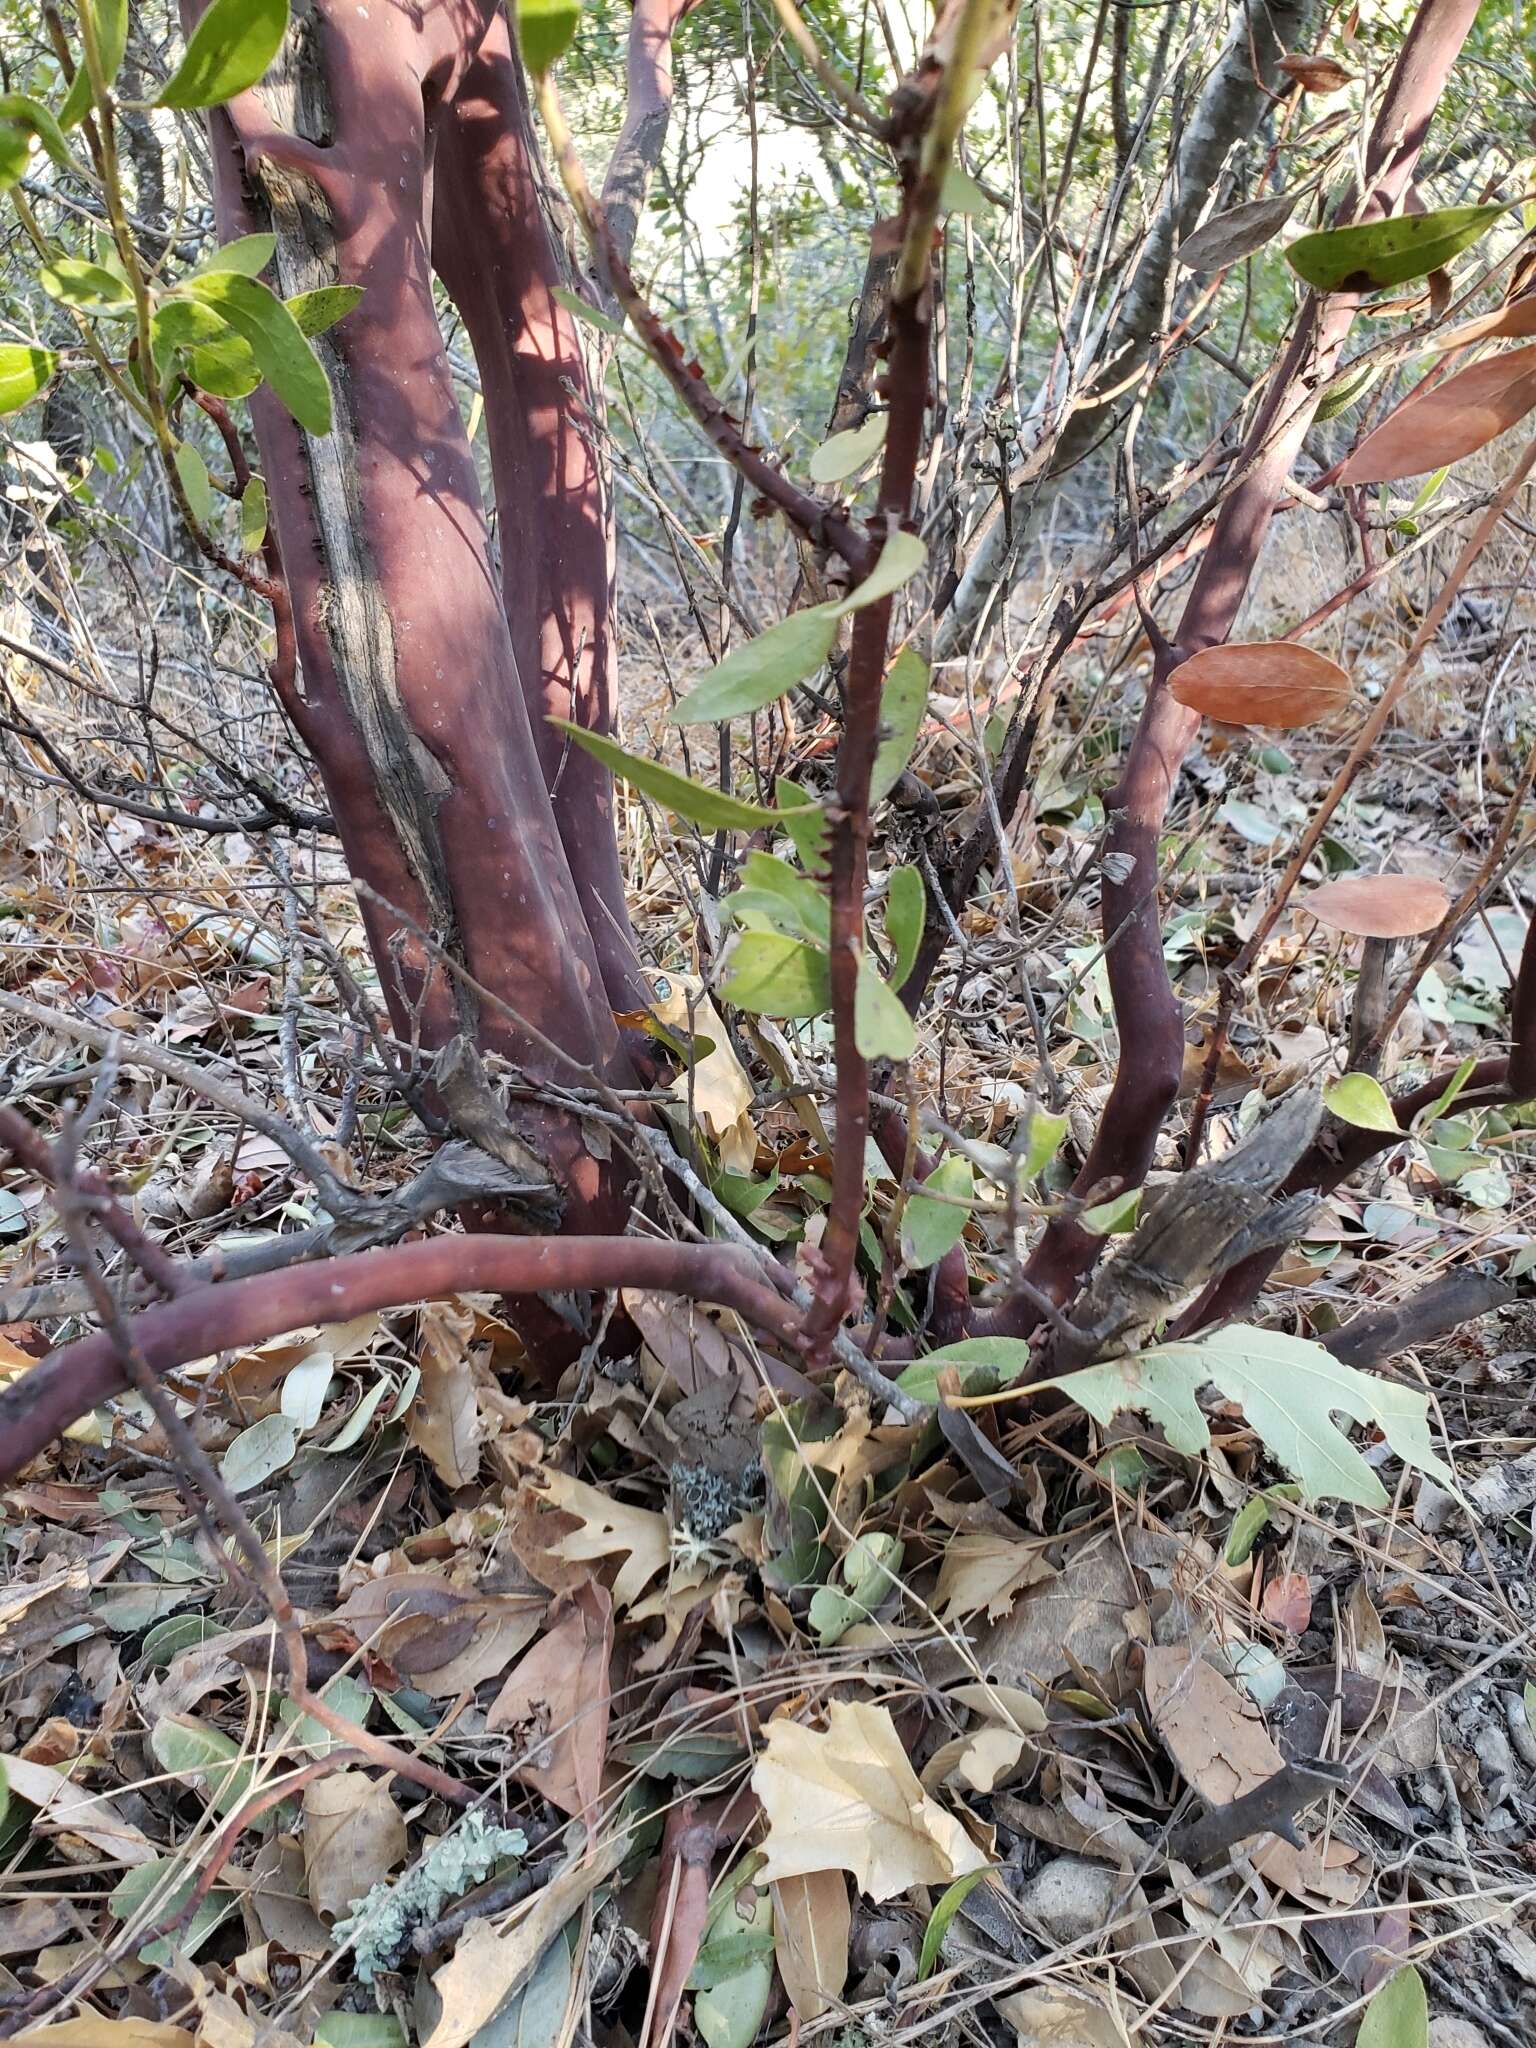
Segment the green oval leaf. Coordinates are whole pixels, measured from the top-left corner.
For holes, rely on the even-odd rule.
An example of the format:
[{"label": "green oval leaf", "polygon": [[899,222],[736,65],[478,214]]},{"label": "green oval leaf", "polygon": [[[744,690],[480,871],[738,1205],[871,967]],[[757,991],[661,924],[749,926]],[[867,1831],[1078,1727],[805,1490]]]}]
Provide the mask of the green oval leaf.
[{"label": "green oval leaf", "polygon": [[211,251],[208,256],[194,266],[189,276],[206,275],[215,272],[236,272],[251,277],[257,276],[273,258],[276,246],[276,237],[268,232],[240,237]]},{"label": "green oval leaf", "polygon": [[222,1477],[232,1493],[239,1494],[262,1484],[291,1461],[297,1448],[298,1428],[291,1418],[278,1413],[261,1418],[236,1436],[225,1451],[221,1468]]},{"label": "green oval leaf", "polygon": [[268,503],[265,485],[261,477],[251,477],[240,499],[240,538],[243,551],[254,554],[261,550],[266,536],[268,520]]},{"label": "green oval leaf", "polygon": [[901,529],[889,535],[869,576],[835,607],[836,612],[847,615],[892,595],[923,568],[927,556],[926,544],[915,534]]},{"label": "green oval leaf", "polygon": [[[125,52],[128,28],[128,0],[80,0],[83,6],[89,6],[99,66],[104,88],[109,90],[116,79]],[[82,57],[60,113],[60,123],[66,128],[75,125],[92,106],[92,86],[88,69]]]},{"label": "green oval leaf", "polygon": [[814,1017],[824,1014],[830,1004],[829,963],[825,952],[811,944],[776,933],[744,933],[730,955],[730,973],[721,990],[722,999],[742,1010],[779,1017]]},{"label": "green oval leaf", "polygon": [[191,445],[183,442],[177,444],[174,453],[175,469],[194,519],[204,531],[211,525],[214,513],[213,491],[207,466],[200,452]]},{"label": "green oval leaf", "polygon": [[365,287],[358,285],[336,285],[321,287],[296,295],[285,302],[301,333],[308,338],[329,330],[351,311],[365,297]]},{"label": "green oval leaf", "polygon": [[926,706],[929,688],[929,669],[920,655],[910,645],[900,649],[885,678],[880,703],[881,736],[872,773],[870,803],[881,801],[897,783],[912,753]]},{"label": "green oval leaf", "polygon": [[1361,1072],[1349,1073],[1326,1084],[1323,1091],[1324,1104],[1333,1114],[1354,1127],[1395,1134],[1401,1131],[1389,1098],[1374,1076]]},{"label": "green oval leaf", "polygon": [[1357,225],[1323,230],[1300,237],[1287,251],[1287,259],[1298,276],[1316,291],[1369,293],[1419,278],[1439,269],[1480,238],[1507,208],[1496,204],[1457,206]]},{"label": "green oval leaf", "polygon": [[713,723],[755,712],[818,670],[826,660],[835,638],[841,609],[828,603],[797,612],[729,653],[690,690],[671,714],[676,724]]},{"label": "green oval leaf", "polygon": [[855,991],[854,1032],[857,1049],[864,1059],[907,1060],[916,1049],[916,1034],[913,1019],[891,987],[884,981],[868,956],[864,954],[859,961]]},{"label": "green oval leaf", "polygon": [[781,813],[696,782],[664,764],[630,752],[614,741],[565,719],[551,718],[550,723],[636,788],[676,814],[711,829],[751,831],[780,820]]},{"label": "green oval leaf", "polygon": [[873,414],[857,427],[833,435],[813,452],[808,465],[809,474],[814,482],[824,485],[840,482],[866,465],[883,447],[890,419],[886,413]]},{"label": "green oval leaf", "polygon": [[1135,1188],[1107,1201],[1084,1210],[1078,1219],[1082,1228],[1094,1235],[1102,1236],[1128,1233],[1134,1226],[1138,1215],[1143,1193],[1142,1188]]},{"label": "green oval leaf", "polygon": [[981,1338],[964,1340],[941,1348],[903,1369],[895,1384],[915,1399],[931,1404],[938,1400],[937,1382],[940,1371],[950,1367],[956,1371],[963,1394],[986,1392],[1013,1383],[1028,1370],[1034,1354],[1026,1340],[1006,1338]]},{"label": "green oval leaf", "polygon": [[53,351],[30,344],[0,344],[0,415],[14,412],[39,397],[46,389],[57,371],[58,357]]},{"label": "green oval leaf", "polygon": [[922,1271],[938,1263],[960,1242],[970,1217],[975,1177],[969,1160],[953,1153],[939,1163],[923,1184],[923,1191],[910,1193],[902,1217],[902,1250],[908,1267]]},{"label": "green oval leaf", "polygon": [[926,894],[921,871],[913,865],[902,865],[892,871],[888,883],[885,918],[887,935],[894,953],[891,981],[893,987],[899,990],[911,972],[921,940],[926,916]]},{"label": "green oval leaf", "polygon": [[581,0],[516,0],[515,10],[518,40],[525,65],[536,77],[541,77],[563,55],[574,39],[580,20]]},{"label": "green oval leaf", "polygon": [[80,258],[60,257],[53,262],[41,265],[37,274],[43,289],[58,302],[76,310],[104,316],[117,316],[133,312],[132,294],[124,279],[99,265]]},{"label": "green oval leaf", "polygon": [[1412,1965],[1404,1965],[1383,1983],[1372,1998],[1356,2038],[1356,2048],[1427,2048],[1429,2033],[1427,1998],[1422,1978]]},{"label": "green oval leaf", "polygon": [[234,270],[186,279],[184,290],[219,313],[230,327],[248,343],[266,382],[299,424],[312,434],[322,435],[330,431],[332,413],[330,389],[322,365],[290,309],[263,284]]},{"label": "green oval leaf", "polygon": [[189,110],[218,105],[259,82],[276,58],[289,22],[289,0],[213,0],[189,38],[183,59],[155,102],[160,107]]},{"label": "green oval leaf", "polygon": [[63,169],[74,169],[68,146],[59,123],[44,105],[22,94],[0,94],[0,191],[18,181],[25,173],[30,156],[32,139],[36,137],[53,160]]},{"label": "green oval leaf", "polygon": [[829,829],[824,811],[804,787],[787,776],[779,776],[775,783],[775,794],[778,804],[780,821],[803,866],[812,874],[824,871]]}]

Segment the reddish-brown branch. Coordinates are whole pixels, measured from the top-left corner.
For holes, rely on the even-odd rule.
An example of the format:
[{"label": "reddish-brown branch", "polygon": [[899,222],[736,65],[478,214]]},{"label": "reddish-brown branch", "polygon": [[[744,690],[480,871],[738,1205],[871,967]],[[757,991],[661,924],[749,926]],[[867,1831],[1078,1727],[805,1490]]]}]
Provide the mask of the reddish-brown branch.
[{"label": "reddish-brown branch", "polygon": [[[1349,294],[1307,295],[1288,349],[1249,431],[1235,486],[1224,500],[1179,625],[1176,647],[1159,649],[1147,701],[1120,783],[1106,800],[1112,821],[1106,844],[1117,878],[1107,873],[1101,890],[1108,973],[1121,1050],[1117,1075],[1073,1193],[1083,1195],[1113,1175],[1128,1187],[1144,1181],[1165,1116],[1176,1096],[1184,1055],[1183,1012],[1167,971],[1157,893],[1157,844],[1180,767],[1199,726],[1199,716],[1171,698],[1167,682],[1182,659],[1227,638],[1243,601],[1266,533],[1359,302]],[[1387,214],[1401,201],[1448,73],[1476,16],[1478,0],[1424,0],[1410,30],[1372,130],[1366,157],[1364,194],[1342,205],[1338,218],[1355,221]],[[1060,1304],[1104,1247],[1066,1214],[1049,1224],[1022,1274],[1033,1289]],[[1022,1329],[1037,1320],[1036,1308],[1023,1296],[1005,1311],[1004,1322]]]},{"label": "reddish-brown branch", "polygon": [[613,783],[609,770],[548,723],[553,716],[608,734],[617,723],[617,649],[613,611],[613,537],[610,486],[598,445],[601,423],[577,321],[557,296],[567,277],[546,214],[525,78],[500,11],[438,126],[434,165],[433,264],[462,312],[480,373],[497,506],[501,591],[523,694],[562,844],[592,938],[609,1004],[618,1011],[642,1008],[651,1001],[631,931],[615,824]]},{"label": "reddish-brown branch", "polygon": [[[610,1237],[525,1238],[477,1235],[443,1236],[190,1292],[130,1317],[127,1326],[140,1355],[160,1376],[195,1359],[261,1342],[308,1324],[342,1322],[360,1314],[467,1291],[483,1290],[512,1296],[636,1287],[676,1292],[731,1308],[787,1349],[796,1349],[798,1320],[792,1307],[769,1286],[750,1254],[732,1247]],[[70,1424],[126,1387],[127,1372],[109,1333],[99,1332],[57,1350],[0,1392],[0,1479],[12,1476]]]},{"label": "reddish-brown branch", "polygon": [[[837,760],[836,802],[828,808],[830,891],[830,976],[836,1071],[836,1116],[833,1155],[833,1194],[820,1253],[823,1263],[807,1327],[814,1340],[824,1340],[848,1311],[865,1187],[865,1142],[869,1127],[869,1064],[858,1049],[855,1025],[856,990],[863,945],[863,907],[871,829],[869,791],[880,735],[880,709],[893,602],[887,599],[861,609],[855,616],[847,668],[844,727]],[[897,529],[910,515],[929,396],[930,310],[926,283],[915,297],[891,302],[888,374],[890,411],[877,508],[888,532]]]}]

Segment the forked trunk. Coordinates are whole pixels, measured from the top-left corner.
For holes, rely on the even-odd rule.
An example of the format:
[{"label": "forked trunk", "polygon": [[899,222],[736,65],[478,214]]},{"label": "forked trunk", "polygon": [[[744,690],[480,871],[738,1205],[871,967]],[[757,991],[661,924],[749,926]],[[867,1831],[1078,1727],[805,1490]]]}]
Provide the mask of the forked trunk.
[{"label": "forked trunk", "polygon": [[[598,960],[631,961],[612,845],[610,794],[588,761],[563,795],[564,843],[546,778],[556,762],[529,719],[553,688],[588,713],[587,691],[609,688],[607,550],[600,488],[567,421],[550,426],[571,361],[521,308],[548,287],[550,247],[526,172],[526,108],[514,128],[501,115],[517,83],[500,9],[487,0],[424,11],[364,10],[303,0],[277,70],[212,118],[215,176],[223,232],[271,228],[284,295],[338,283],[363,287],[360,305],[318,343],[335,398],[333,432],[310,438],[265,391],[252,399],[256,433],[292,599],[303,678],[302,724],[327,786],[397,1034],[430,1055],[461,1035],[542,1083],[624,1078],[624,1059]],[[448,243],[476,256],[456,271],[483,363],[503,526],[504,582],[493,562],[484,508],[435,310],[429,237],[436,147],[444,138],[457,219]],[[566,1228],[610,1228],[623,1219],[625,1191],[564,1112],[525,1103],[510,1118],[564,1192]],[[598,948],[586,907],[608,907]],[[552,621],[557,597],[570,604],[565,637]],[[487,147],[471,147],[484,107]]]}]

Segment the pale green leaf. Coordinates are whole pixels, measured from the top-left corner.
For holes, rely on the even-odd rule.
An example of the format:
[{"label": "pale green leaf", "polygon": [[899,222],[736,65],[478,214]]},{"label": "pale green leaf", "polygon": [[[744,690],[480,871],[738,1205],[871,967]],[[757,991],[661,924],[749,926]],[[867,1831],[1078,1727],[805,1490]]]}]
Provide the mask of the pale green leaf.
[{"label": "pale green leaf", "polygon": [[395,1390],[395,1383],[389,1376],[380,1374],[369,1386],[356,1406],[331,1439],[320,1447],[326,1455],[338,1455],[352,1448],[362,1437],[387,1394]]},{"label": "pale green leaf", "polygon": [[277,239],[273,234],[259,233],[240,237],[213,250],[187,274],[194,276],[218,272],[235,272],[255,278],[273,258]]},{"label": "pale green leaf", "polygon": [[822,1015],[830,1005],[829,965],[826,952],[806,942],[775,933],[746,933],[738,940],[730,956],[730,972],[721,990],[723,1000],[745,1011],[779,1017],[812,1017]]},{"label": "pale green leaf", "polygon": [[563,55],[574,39],[580,20],[581,0],[516,0],[515,11],[519,46],[526,66],[536,77],[541,76]]},{"label": "pale green leaf", "polygon": [[554,301],[578,321],[606,334],[613,335],[623,334],[624,322],[567,287],[557,286],[552,289],[551,295]]},{"label": "pale green leaf", "polygon": [[[107,1903],[113,1918],[125,1922],[141,1918],[145,1928],[172,1917],[187,1904],[198,1878],[196,1869],[188,1869],[185,1857],[164,1857],[129,1870],[108,1896]],[[190,1960],[238,1905],[237,1895],[229,1889],[215,1889],[199,1905],[187,1925],[168,1937],[148,1942],[138,1950],[138,1960],[152,1968],[166,1968],[178,1957]],[[179,1882],[175,1881],[178,1872],[187,1872]]]},{"label": "pale green leaf", "polygon": [[265,540],[268,522],[268,503],[265,485],[260,477],[252,476],[240,498],[240,535],[242,549],[248,553],[260,552]]},{"label": "pale green leaf", "polygon": [[316,1349],[293,1365],[284,1377],[280,1397],[280,1411],[302,1431],[314,1428],[320,1420],[334,1376],[335,1359],[330,1352]]},{"label": "pale green leaf", "polygon": [[260,82],[276,57],[288,25],[290,0],[213,0],[190,35],[182,60],[155,102],[162,107],[189,110],[218,105]]},{"label": "pale green leaf", "polygon": [[965,1339],[934,1351],[903,1369],[895,1383],[919,1402],[936,1403],[939,1372],[949,1367],[956,1372],[963,1395],[989,1392],[1017,1381],[1030,1367],[1035,1357],[1031,1345],[1025,1340],[1000,1337]]},{"label": "pale green leaf", "polygon": [[1302,280],[1320,292],[1372,292],[1423,277],[1439,269],[1480,238],[1507,209],[1502,203],[1483,205],[1462,205],[1312,233],[1299,238],[1286,252],[1289,263]]},{"label": "pale green leaf", "polygon": [[175,470],[194,520],[205,532],[212,523],[214,512],[213,492],[207,466],[200,452],[189,443],[179,442],[174,451]]},{"label": "pale green leaf", "polygon": [[0,94],[0,191],[20,180],[26,174],[34,136],[60,169],[75,170],[64,132],[50,111],[39,102],[21,94]]},{"label": "pale green leaf", "polygon": [[978,182],[958,165],[952,162],[945,171],[941,195],[942,210],[974,216],[983,215],[991,210],[993,203]]},{"label": "pale green leaf", "polygon": [[1105,1202],[1085,1209],[1078,1219],[1081,1227],[1093,1235],[1102,1236],[1126,1234],[1135,1226],[1143,1194],[1142,1188],[1134,1188]]},{"label": "pale green leaf", "polygon": [[1378,1509],[1388,1502],[1385,1487],[1332,1419],[1336,1412],[1379,1430],[1397,1457],[1454,1492],[1455,1474],[1435,1452],[1430,1439],[1427,1398],[1416,1390],[1344,1366],[1319,1344],[1278,1331],[1237,1324],[1191,1342],[1174,1343],[1040,1383],[1063,1391],[1104,1425],[1126,1409],[1138,1410],[1163,1427],[1174,1450],[1193,1454],[1207,1448],[1210,1434],[1196,1397],[1207,1384],[1241,1408],[1250,1427],[1310,1499],[1339,1499]]},{"label": "pale green leaf", "polygon": [[781,821],[781,813],[696,782],[665,764],[631,753],[612,739],[560,718],[551,718],[550,723],[636,788],[676,814],[711,829],[751,831]]},{"label": "pale green leaf", "polygon": [[676,707],[671,716],[679,724],[714,723],[755,712],[813,674],[825,663],[836,635],[840,609],[826,603],[797,612],[733,650],[701,678]]},{"label": "pale green leaf", "polygon": [[891,596],[915,575],[924,565],[927,555],[926,544],[916,535],[900,529],[888,536],[872,573],[832,609],[839,614],[849,614]]},{"label": "pale green leaf", "polygon": [[113,271],[84,259],[62,256],[39,267],[38,280],[49,296],[74,310],[109,317],[124,315],[133,311],[132,293],[125,280]]},{"label": "pale green leaf", "polygon": [[958,1910],[975,1886],[991,1874],[987,1868],[969,1872],[953,1881],[945,1890],[934,1909],[924,1933],[917,1971],[919,1980],[926,1979],[932,1972],[939,1955],[945,1935]]},{"label": "pale green leaf", "polygon": [[912,1018],[896,994],[882,978],[869,957],[863,954],[859,961],[855,991],[854,1032],[857,1049],[864,1059],[909,1059],[916,1048],[916,1033]]},{"label": "pale green leaf", "polygon": [[12,413],[41,396],[57,372],[58,359],[54,351],[25,344],[0,343],[0,415]]},{"label": "pale green leaf", "polygon": [[[969,1160],[952,1153],[939,1163],[923,1184],[923,1191],[910,1193],[902,1217],[902,1250],[908,1266],[919,1271],[938,1263],[961,1239],[970,1216],[975,1177]],[[939,1201],[936,1196],[952,1198]]]},{"label": "pale green leaf", "polygon": [[930,671],[920,655],[909,644],[898,653],[885,678],[880,703],[881,735],[872,772],[870,796],[871,805],[882,800],[896,784],[910,759],[927,703]]},{"label": "pale green leaf", "polygon": [[1328,1110],[1342,1121],[1359,1128],[1397,1134],[1400,1128],[1389,1099],[1381,1085],[1371,1074],[1353,1071],[1326,1084],[1323,1091],[1323,1100]]},{"label": "pale green leaf", "polygon": [[[128,29],[128,0],[80,0],[80,5],[89,7],[103,89],[109,92],[116,79],[125,53]],[[83,55],[60,113],[61,126],[72,127],[90,110],[92,103],[92,80]]]},{"label": "pale green leaf", "polygon": [[317,2048],[407,2048],[407,2037],[399,2019],[392,2013],[348,2012],[338,2008],[324,2015],[316,2024],[314,2038]]},{"label": "pale green leaf", "polygon": [[883,447],[889,422],[887,413],[875,413],[856,427],[833,435],[813,452],[808,465],[809,474],[814,482],[824,485],[840,482],[864,467]]},{"label": "pale green leaf", "polygon": [[1036,1105],[1032,1106],[1022,1149],[1021,1178],[1026,1183],[1036,1178],[1054,1158],[1067,1132],[1069,1119],[1065,1114],[1053,1114]]},{"label": "pale green leaf", "polygon": [[1425,1987],[1417,1969],[1410,1964],[1399,1968],[1376,1991],[1369,2004],[1357,2035],[1355,2048],[1426,2048],[1429,2041],[1429,2018]]},{"label": "pale green leaf", "polygon": [[1234,1518],[1225,1553],[1225,1562],[1232,1567],[1240,1566],[1247,1561],[1262,1531],[1274,1516],[1277,1506],[1300,1499],[1300,1489],[1293,1485],[1283,1485],[1270,1488],[1250,1499]]},{"label": "pale green leaf", "polygon": [[776,930],[824,947],[830,943],[830,904],[824,889],[776,856],[753,850],[742,864],[741,885],[726,901],[724,908],[744,928]]},{"label": "pale green leaf", "polygon": [[[712,1913],[710,1929],[695,1966],[714,1980],[694,1995],[693,2024],[709,2048],[751,2048],[761,2025],[773,1983],[773,1903],[767,1887],[750,1890],[744,1883],[720,1902],[725,1911]],[[737,1965],[729,1970],[715,1970],[708,1959],[713,1948]]]},{"label": "pale green leaf", "polygon": [[829,827],[825,813],[808,791],[788,776],[779,776],[775,784],[775,794],[779,809],[779,821],[790,840],[803,866],[811,873],[821,872],[825,866]]},{"label": "pale green leaf", "polygon": [[298,1428],[290,1417],[279,1413],[262,1417],[237,1435],[223,1454],[221,1474],[230,1491],[238,1495],[262,1484],[290,1463],[297,1447]]},{"label": "pale green leaf", "polygon": [[[154,1725],[150,1739],[151,1751],[161,1768],[176,1779],[198,1778],[214,1810],[226,1816],[232,1814],[247,1800],[260,1767],[258,1758],[243,1755],[235,1742],[219,1730],[189,1715],[162,1716]],[[253,1822],[253,1826],[270,1826],[272,1809]]]},{"label": "pale green leaf", "polygon": [[888,884],[885,915],[886,931],[894,953],[891,981],[893,988],[901,989],[915,962],[924,927],[926,911],[925,889],[920,869],[911,865],[902,865],[891,871]]}]

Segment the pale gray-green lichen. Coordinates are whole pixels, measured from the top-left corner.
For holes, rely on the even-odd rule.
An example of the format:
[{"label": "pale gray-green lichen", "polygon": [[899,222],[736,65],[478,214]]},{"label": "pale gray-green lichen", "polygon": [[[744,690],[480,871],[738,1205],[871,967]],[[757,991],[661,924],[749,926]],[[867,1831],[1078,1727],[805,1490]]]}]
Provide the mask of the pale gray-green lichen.
[{"label": "pale gray-green lichen", "polygon": [[377,1977],[398,1968],[405,1958],[416,1930],[440,1918],[450,1903],[486,1879],[502,1862],[525,1855],[527,1842],[523,1832],[490,1823],[478,1808],[434,1845],[418,1866],[395,1883],[376,1883],[346,1919],[336,1922],[333,1932],[339,1943],[353,1943],[355,1976],[363,1983],[372,1985]]}]

